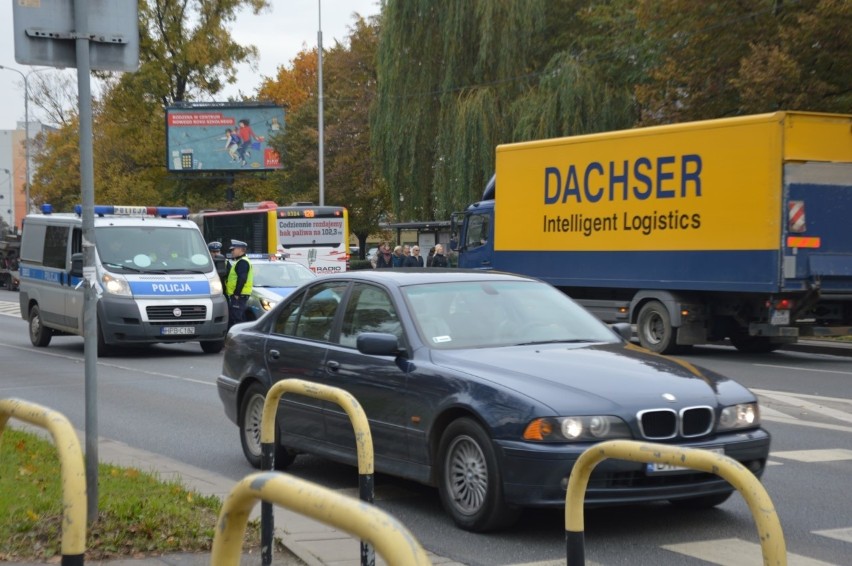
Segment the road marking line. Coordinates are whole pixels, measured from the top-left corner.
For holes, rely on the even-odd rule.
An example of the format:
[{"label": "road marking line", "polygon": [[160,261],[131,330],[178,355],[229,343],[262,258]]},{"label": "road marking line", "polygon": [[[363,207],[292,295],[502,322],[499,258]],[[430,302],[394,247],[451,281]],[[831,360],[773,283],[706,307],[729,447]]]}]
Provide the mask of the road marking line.
[{"label": "road marking line", "polygon": [[[176,375],[144,370],[102,361],[98,361],[97,365],[106,367],[110,367],[127,371],[137,373],[158,377],[195,383],[212,386],[218,386],[215,382],[210,382],[192,378],[188,378]],[[64,359],[82,363],[84,362],[84,358],[70,355],[54,353],[40,348],[37,353],[41,355]],[[0,345],[12,349],[23,351],[32,352],[34,348],[26,348],[4,343],[0,343]]]},{"label": "road marking line", "polygon": [[788,366],[769,364],[753,364],[754,366],[781,369],[791,370],[799,372],[805,371],[805,372],[828,373],[833,373],[845,375],[852,375],[852,371],[827,370],[810,368],[793,366]]},{"label": "road marking line", "polygon": [[762,396],[798,408],[852,424],[852,414],[816,403],[805,400],[798,396],[777,392],[753,390],[758,396]]},{"label": "road marking line", "polygon": [[821,462],[830,462],[837,461],[852,460],[852,450],[842,449],[813,449],[809,450],[783,451],[773,451],[771,456],[802,462],[812,463]]},{"label": "road marking line", "polygon": [[827,530],[813,531],[811,533],[845,542],[852,543],[852,527],[847,528],[831,529]]},{"label": "road marking line", "polygon": [[[699,559],[709,563],[725,566],[740,566],[744,564],[763,564],[763,554],[760,544],[746,541],[735,538],[730,538],[661,546],[666,550]],[[833,566],[829,563],[787,552],[787,564],[791,566]]]}]

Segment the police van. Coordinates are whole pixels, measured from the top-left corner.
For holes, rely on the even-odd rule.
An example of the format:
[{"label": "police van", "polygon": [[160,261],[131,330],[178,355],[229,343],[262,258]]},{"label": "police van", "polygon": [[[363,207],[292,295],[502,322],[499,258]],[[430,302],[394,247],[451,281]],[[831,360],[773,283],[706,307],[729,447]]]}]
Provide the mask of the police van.
[{"label": "police van", "polygon": [[[97,335],[99,356],[108,355],[112,346],[197,341],[205,353],[217,353],[222,349],[228,326],[228,311],[221,284],[206,244],[196,224],[187,219],[189,209],[177,207],[96,206],[94,213],[95,255],[95,287],[97,295]],[[84,302],[82,209],[78,206],[74,214],[56,214],[45,204],[41,214],[28,214],[23,224],[20,258],[20,308],[22,318],[28,321],[30,340],[35,347],[47,347],[53,335],[83,335]]]}]

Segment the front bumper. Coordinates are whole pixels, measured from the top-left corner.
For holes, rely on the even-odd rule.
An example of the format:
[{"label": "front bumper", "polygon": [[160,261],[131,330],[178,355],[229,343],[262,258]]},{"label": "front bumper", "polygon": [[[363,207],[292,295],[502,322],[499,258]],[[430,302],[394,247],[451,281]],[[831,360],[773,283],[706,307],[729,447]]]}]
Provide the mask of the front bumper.
[{"label": "front bumper", "polygon": [[[98,318],[106,344],[145,344],[175,342],[218,340],[224,339],[227,333],[228,317],[227,303],[222,295],[201,299],[172,299],[154,302],[137,300],[130,298],[109,296],[105,294],[98,301]],[[202,305],[209,311],[203,319],[191,318],[184,321],[177,320],[146,320],[144,311],[146,304],[167,305],[186,309]],[[163,328],[168,326],[192,328],[192,333],[167,335],[163,333]]]},{"label": "front bumper", "polygon": [[[537,445],[526,442],[497,440],[504,479],[504,496],[507,503],[524,507],[564,507],[566,500],[567,482],[576,460],[591,445],[587,444],[578,446],[546,444]],[[614,459],[607,459],[598,464],[591,474],[585,496],[586,505],[616,505],[674,499],[681,499],[729,492],[734,489],[726,480],[716,475],[693,470],[663,475],[650,475],[646,473],[646,464]],[[679,447],[698,448],[725,448],[725,455],[743,464],[758,478],[762,476],[769,453],[770,434],[762,429],[738,433],[729,433],[698,442],[672,444]]]}]

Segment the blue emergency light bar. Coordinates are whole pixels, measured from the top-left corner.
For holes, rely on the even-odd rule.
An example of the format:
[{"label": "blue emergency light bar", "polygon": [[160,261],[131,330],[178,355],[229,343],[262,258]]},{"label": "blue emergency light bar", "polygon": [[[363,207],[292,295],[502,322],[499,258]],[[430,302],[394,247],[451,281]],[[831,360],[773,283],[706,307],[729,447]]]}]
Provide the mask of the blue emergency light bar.
[{"label": "blue emergency light bar", "polygon": [[[94,205],[94,214],[100,217],[108,215],[129,216],[156,216],[164,218],[171,217],[179,217],[185,219],[188,217],[189,211],[188,207],[156,207],[134,206],[102,205]],[[74,211],[78,216],[82,216],[82,205],[76,205]]]}]

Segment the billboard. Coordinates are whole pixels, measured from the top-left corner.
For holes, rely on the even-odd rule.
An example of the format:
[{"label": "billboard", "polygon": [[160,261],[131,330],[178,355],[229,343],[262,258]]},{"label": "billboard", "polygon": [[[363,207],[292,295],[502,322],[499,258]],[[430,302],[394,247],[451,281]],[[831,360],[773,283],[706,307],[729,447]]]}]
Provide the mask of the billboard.
[{"label": "billboard", "polygon": [[280,133],[284,126],[284,108],[275,105],[227,103],[199,103],[166,108],[167,165],[168,171],[259,171],[281,169],[279,154],[269,146],[270,139]]}]

